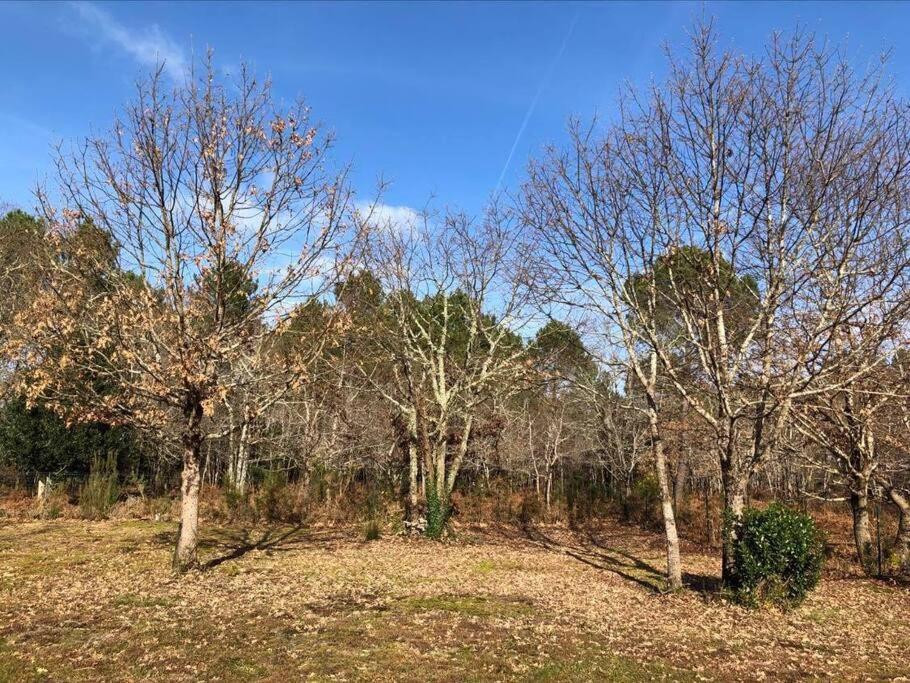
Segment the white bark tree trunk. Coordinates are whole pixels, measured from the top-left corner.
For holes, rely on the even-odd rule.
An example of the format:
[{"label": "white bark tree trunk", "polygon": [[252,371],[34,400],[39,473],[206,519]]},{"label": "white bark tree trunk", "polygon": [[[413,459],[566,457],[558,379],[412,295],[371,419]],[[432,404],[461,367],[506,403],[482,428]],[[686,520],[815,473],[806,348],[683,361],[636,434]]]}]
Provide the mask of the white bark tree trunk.
[{"label": "white bark tree trunk", "polygon": [[198,526],[198,510],[200,483],[200,448],[202,440],[200,425],[202,414],[202,404],[196,404],[188,409],[187,425],[183,440],[184,451],[181,481],[181,513],[177,544],[175,549],[173,565],[176,572],[183,573],[197,566]]},{"label": "white bark tree trunk", "polygon": [[38,480],[37,498],[38,512],[40,518],[45,519],[47,505],[51,484],[50,477],[46,477]]},{"label": "white bark tree trunk", "polygon": [[722,582],[728,586],[735,573],[735,561],[734,550],[737,538],[735,528],[731,525],[742,516],[745,508],[745,497],[748,475],[741,474],[730,463],[729,458],[723,457],[721,461],[721,468],[725,516],[722,543]]},{"label": "white bark tree trunk", "polygon": [[891,501],[897,506],[899,515],[898,524],[898,528],[895,547],[895,554],[902,568],[906,568],[910,567],[910,503],[904,495],[892,487],[888,492]]},{"label": "white bark tree trunk", "polygon": [[417,522],[419,502],[418,475],[419,468],[417,447],[414,439],[417,437],[411,437],[408,443],[409,471],[408,494],[408,521],[413,522]]},{"label": "white bark tree trunk", "polygon": [[678,534],[675,519],[672,494],[668,479],[667,465],[656,412],[652,410],[649,415],[650,433],[652,441],[652,449],[660,492],[662,513],[664,523],[667,561],[667,574],[668,586],[670,590],[678,590],[682,588],[682,574]]}]

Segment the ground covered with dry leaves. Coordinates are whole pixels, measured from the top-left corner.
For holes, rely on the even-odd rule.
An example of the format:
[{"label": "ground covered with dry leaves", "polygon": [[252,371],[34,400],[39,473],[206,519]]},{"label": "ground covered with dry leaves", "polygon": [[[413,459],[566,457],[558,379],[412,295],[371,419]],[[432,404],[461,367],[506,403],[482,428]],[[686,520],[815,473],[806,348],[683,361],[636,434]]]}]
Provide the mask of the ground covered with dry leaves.
[{"label": "ground covered with dry leaves", "polygon": [[852,576],[828,576],[802,607],[792,611],[748,610],[728,604],[714,590],[720,563],[687,547],[684,562],[690,589],[672,596],[660,593],[661,538],[622,525],[606,524],[584,533],[544,527],[528,531],[511,528],[461,529],[456,539],[445,543],[394,537],[364,543],[356,530],[206,528],[203,552],[204,570],[176,579],[168,570],[175,525],[141,521],[99,522],[57,521],[4,523],[0,528],[0,680],[411,680],[415,681],[602,680],[886,679],[910,675],[910,590]]}]

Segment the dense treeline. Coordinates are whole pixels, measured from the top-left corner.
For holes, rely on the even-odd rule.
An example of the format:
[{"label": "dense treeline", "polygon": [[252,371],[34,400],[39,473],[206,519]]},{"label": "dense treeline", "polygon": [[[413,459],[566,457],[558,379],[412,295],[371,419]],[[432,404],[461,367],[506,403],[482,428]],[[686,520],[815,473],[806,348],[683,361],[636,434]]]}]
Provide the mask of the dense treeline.
[{"label": "dense treeline", "polygon": [[404,528],[436,538],[444,534],[463,494],[502,496],[505,486],[518,488],[542,515],[559,502],[581,517],[606,499],[657,511],[666,536],[668,585],[682,586],[677,520],[684,508],[720,497],[727,526],[707,532],[722,540],[725,579],[735,570],[734,543],[750,492],[783,500],[844,499],[852,509],[857,558],[875,572],[869,510],[873,501],[893,507],[900,525],[891,549],[897,566],[910,563],[910,411],[906,348],[910,277],[910,109],[887,86],[882,69],[855,74],[837,52],[802,35],[772,41],[764,55],[754,58],[718,51],[711,27],[701,27],[684,60],[671,59],[667,82],[624,97],[615,124],[571,125],[569,141],[532,162],[523,185],[478,216],[428,212],[404,224],[391,221],[379,201],[356,201],[345,170],[331,168],[331,139],[311,124],[304,103],[278,108],[269,87],[244,70],[236,82],[223,83],[209,62],[200,78],[171,89],[158,71],[148,78],[111,132],[59,157],[55,189],[40,192],[36,216],[13,210],[0,220],[0,341],[4,355],[0,459],[32,483],[86,474],[112,458],[121,476],[181,495],[180,529],[174,564],[181,570],[196,564],[200,488],[213,483],[235,502],[279,481],[349,490],[354,483],[399,497]]}]

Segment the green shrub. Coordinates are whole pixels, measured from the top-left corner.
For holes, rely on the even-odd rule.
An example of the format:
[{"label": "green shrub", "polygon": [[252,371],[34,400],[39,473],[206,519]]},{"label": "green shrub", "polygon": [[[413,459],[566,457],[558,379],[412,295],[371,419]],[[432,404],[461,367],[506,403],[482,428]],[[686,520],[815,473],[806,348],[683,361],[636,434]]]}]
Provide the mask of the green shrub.
[{"label": "green shrub", "polygon": [[734,553],[735,569],[731,584],[735,598],[744,604],[756,606],[767,602],[785,607],[798,605],[818,583],[824,558],[824,539],[811,517],[774,502],[765,509],[748,509],[741,518],[732,522],[732,530],[735,534]]},{"label": "green shrub", "polygon": [[80,491],[79,498],[81,513],[84,518],[93,520],[106,519],[119,498],[119,491],[116,454],[111,453],[104,459],[94,456],[89,476]]}]

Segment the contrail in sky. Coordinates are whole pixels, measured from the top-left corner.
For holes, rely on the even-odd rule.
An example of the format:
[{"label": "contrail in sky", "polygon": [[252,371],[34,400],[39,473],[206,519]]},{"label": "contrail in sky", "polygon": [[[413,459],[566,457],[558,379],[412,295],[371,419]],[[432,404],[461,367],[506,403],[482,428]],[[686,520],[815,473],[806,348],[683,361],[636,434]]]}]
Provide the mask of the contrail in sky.
[{"label": "contrail in sky", "polygon": [[514,140],[507,158],[497,181],[494,196],[498,194],[505,175],[510,165],[518,145],[535,110],[542,93],[548,84],[554,70],[565,50],[579,18],[580,13],[576,12],[558,51],[549,65],[530,104]]}]

